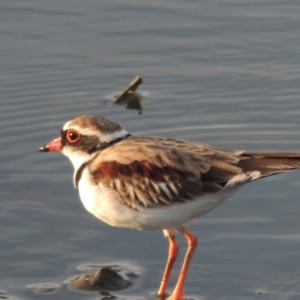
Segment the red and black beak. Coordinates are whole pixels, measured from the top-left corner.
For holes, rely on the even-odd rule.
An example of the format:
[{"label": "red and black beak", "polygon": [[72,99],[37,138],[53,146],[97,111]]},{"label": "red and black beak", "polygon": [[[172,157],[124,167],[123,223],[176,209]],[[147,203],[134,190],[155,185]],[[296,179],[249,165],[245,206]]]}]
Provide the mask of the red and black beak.
[{"label": "red and black beak", "polygon": [[45,145],[40,148],[39,147],[39,152],[43,152],[56,151],[61,151],[62,148],[61,137],[59,137],[51,141],[46,145]]}]

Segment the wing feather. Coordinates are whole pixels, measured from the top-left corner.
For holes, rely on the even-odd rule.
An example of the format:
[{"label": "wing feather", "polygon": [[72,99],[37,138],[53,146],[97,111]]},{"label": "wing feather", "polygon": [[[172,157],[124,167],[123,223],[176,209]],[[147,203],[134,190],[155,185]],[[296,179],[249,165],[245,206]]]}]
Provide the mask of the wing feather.
[{"label": "wing feather", "polygon": [[170,205],[175,202],[183,203],[205,194],[219,192],[223,187],[225,182],[227,182],[234,176],[242,173],[242,169],[236,166],[239,161],[238,155],[231,152],[215,148],[199,143],[194,143],[177,140],[158,138],[146,138],[130,137],[115,144],[104,150],[90,163],[89,167],[95,179],[95,182],[99,181],[103,184],[112,188],[119,194],[122,201],[131,208],[139,210],[142,207],[154,207],[162,205]]}]

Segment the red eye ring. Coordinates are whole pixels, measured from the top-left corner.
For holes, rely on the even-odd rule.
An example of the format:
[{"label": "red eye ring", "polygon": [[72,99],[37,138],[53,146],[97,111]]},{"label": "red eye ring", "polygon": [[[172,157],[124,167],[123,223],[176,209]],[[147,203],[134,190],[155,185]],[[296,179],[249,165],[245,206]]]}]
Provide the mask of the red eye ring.
[{"label": "red eye ring", "polygon": [[81,136],[80,135],[77,131],[73,130],[68,130],[66,133],[66,139],[67,139],[69,143],[74,143],[78,141],[79,140]]}]

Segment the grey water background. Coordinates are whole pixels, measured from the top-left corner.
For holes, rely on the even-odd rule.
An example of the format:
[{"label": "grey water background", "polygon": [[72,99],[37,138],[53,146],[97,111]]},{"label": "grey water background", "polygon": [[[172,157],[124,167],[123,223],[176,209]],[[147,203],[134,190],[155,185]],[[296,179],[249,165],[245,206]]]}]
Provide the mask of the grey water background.
[{"label": "grey water background", "polygon": [[[66,158],[59,154],[44,154],[36,152],[39,147],[57,136],[62,125],[72,117],[83,114],[99,114],[117,121],[134,134],[157,135],[197,140],[224,148],[258,151],[300,151],[300,64],[300,1],[270,1],[230,0],[182,1],[139,1],[135,0],[99,1],[58,0],[0,1],[0,120],[1,132],[0,165],[1,204],[0,215],[0,291],[9,299],[99,299],[98,293],[80,293],[68,290],[63,281],[78,273],[77,267],[86,263],[111,264],[126,263],[140,275],[130,288],[113,294],[120,298],[155,298],[167,255],[167,241],[159,231],[137,231],[113,228],[97,220],[85,211],[72,184],[72,166]],[[193,260],[185,287],[185,297],[199,299],[300,299],[300,171],[269,178],[247,185],[229,201],[205,216],[191,222],[188,228],[199,236],[199,247]],[[124,87],[138,74],[143,76],[144,84],[139,88],[144,94],[142,116],[121,106],[110,106],[110,98]],[[49,283],[58,285],[55,292],[46,296],[35,294],[29,285]],[[174,285],[187,243],[179,236],[181,254],[175,267],[169,289]]]}]

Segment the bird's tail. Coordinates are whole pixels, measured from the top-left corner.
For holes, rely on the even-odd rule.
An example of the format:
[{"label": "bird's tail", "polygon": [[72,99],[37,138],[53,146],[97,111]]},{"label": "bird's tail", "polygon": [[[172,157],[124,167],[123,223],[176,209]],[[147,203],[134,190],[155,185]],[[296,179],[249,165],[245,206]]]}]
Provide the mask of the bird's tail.
[{"label": "bird's tail", "polygon": [[238,167],[242,168],[244,172],[258,171],[261,173],[261,177],[271,176],[279,173],[296,169],[300,168],[300,153],[292,153],[276,152],[272,153],[248,152],[240,152],[238,151],[235,153],[241,157],[241,159],[238,164]]}]

